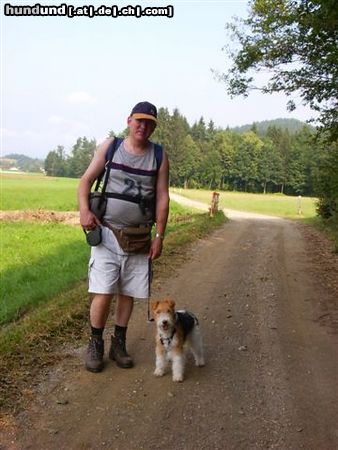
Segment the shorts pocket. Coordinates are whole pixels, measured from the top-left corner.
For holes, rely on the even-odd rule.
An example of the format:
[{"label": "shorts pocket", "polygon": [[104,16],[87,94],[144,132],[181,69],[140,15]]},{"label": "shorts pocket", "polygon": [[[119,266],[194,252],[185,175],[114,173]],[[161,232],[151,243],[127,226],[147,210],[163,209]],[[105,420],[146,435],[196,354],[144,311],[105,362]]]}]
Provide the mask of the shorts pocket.
[{"label": "shorts pocket", "polygon": [[90,257],[88,265],[88,276],[89,276],[94,264],[95,260],[93,257]]}]

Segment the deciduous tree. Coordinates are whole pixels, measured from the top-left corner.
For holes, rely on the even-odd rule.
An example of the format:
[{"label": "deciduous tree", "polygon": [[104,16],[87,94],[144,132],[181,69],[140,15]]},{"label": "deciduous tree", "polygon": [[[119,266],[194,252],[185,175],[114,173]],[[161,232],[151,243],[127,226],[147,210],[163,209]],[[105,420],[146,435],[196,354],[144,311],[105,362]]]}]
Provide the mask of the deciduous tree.
[{"label": "deciduous tree", "polygon": [[[290,96],[298,96],[319,115],[319,121],[323,129],[330,132],[331,140],[338,137],[338,23],[338,11],[336,0],[251,0],[249,14],[247,18],[228,24],[232,43],[226,47],[233,64],[221,77],[226,83],[228,91],[231,95],[246,95],[255,88],[265,93],[283,92]],[[295,100],[291,98],[287,105],[290,110],[295,108]],[[263,77],[257,78],[257,73],[263,73]]]}]

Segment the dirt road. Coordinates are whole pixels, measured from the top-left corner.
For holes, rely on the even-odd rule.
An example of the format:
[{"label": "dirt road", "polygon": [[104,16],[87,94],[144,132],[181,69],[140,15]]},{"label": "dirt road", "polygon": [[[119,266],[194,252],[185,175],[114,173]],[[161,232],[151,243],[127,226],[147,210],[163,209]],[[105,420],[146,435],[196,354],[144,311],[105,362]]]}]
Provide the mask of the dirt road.
[{"label": "dirt road", "polygon": [[186,381],[174,384],[169,374],[160,379],[154,377],[154,325],[146,322],[146,302],[137,302],[129,331],[129,350],[135,360],[135,368],[126,370],[120,369],[107,360],[105,371],[99,374],[91,374],[83,369],[82,354],[84,349],[69,352],[64,361],[40,387],[30,408],[9,425],[0,449],[48,449],[200,450],[279,449],[334,450],[338,448],[338,327],[335,291],[325,267],[319,263],[313,239],[297,224],[284,220],[249,216],[235,217],[206,240],[201,241],[192,248],[189,260],[153,293],[154,298],[172,297],[180,308],[187,307],[199,316],[204,337],[207,365],[203,368],[195,368],[190,357],[187,362]]}]

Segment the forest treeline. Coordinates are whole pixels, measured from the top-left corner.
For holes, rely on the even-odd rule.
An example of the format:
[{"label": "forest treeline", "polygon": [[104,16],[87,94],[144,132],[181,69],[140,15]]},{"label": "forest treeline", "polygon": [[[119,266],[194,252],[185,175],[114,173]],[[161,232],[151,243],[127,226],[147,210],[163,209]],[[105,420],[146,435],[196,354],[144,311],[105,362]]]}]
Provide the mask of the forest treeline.
[{"label": "forest treeline", "polygon": [[[166,107],[158,110],[159,124],[151,139],[163,145],[168,153],[170,161],[170,185],[178,187],[231,190],[260,193],[274,193],[278,192],[290,195],[316,196],[320,198],[319,212],[326,218],[336,211],[335,196],[337,174],[331,172],[336,165],[337,151],[336,144],[327,142],[317,136],[312,127],[305,125],[293,133],[284,127],[270,126],[263,133],[259,131],[257,125],[253,124],[249,130],[241,133],[233,130],[216,128],[212,121],[206,123],[203,117],[191,126],[177,108],[171,114]],[[63,145],[48,153],[45,163],[46,174],[50,176],[79,177],[83,174],[94,154],[97,144],[96,140],[90,140],[85,137],[80,137],[73,146],[70,155],[66,154]],[[119,136],[127,134],[125,129]],[[115,134],[110,131],[110,136]]]}]

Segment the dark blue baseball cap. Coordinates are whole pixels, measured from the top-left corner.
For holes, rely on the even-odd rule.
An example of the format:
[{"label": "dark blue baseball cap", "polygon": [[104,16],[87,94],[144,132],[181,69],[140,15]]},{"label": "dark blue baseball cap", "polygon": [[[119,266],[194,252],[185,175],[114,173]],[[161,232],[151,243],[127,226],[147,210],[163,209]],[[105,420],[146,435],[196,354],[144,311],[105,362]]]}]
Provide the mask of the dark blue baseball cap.
[{"label": "dark blue baseball cap", "polygon": [[134,117],[136,119],[148,119],[153,121],[157,124],[157,111],[156,107],[152,104],[146,101],[139,103],[135,105],[131,112],[130,116]]}]

